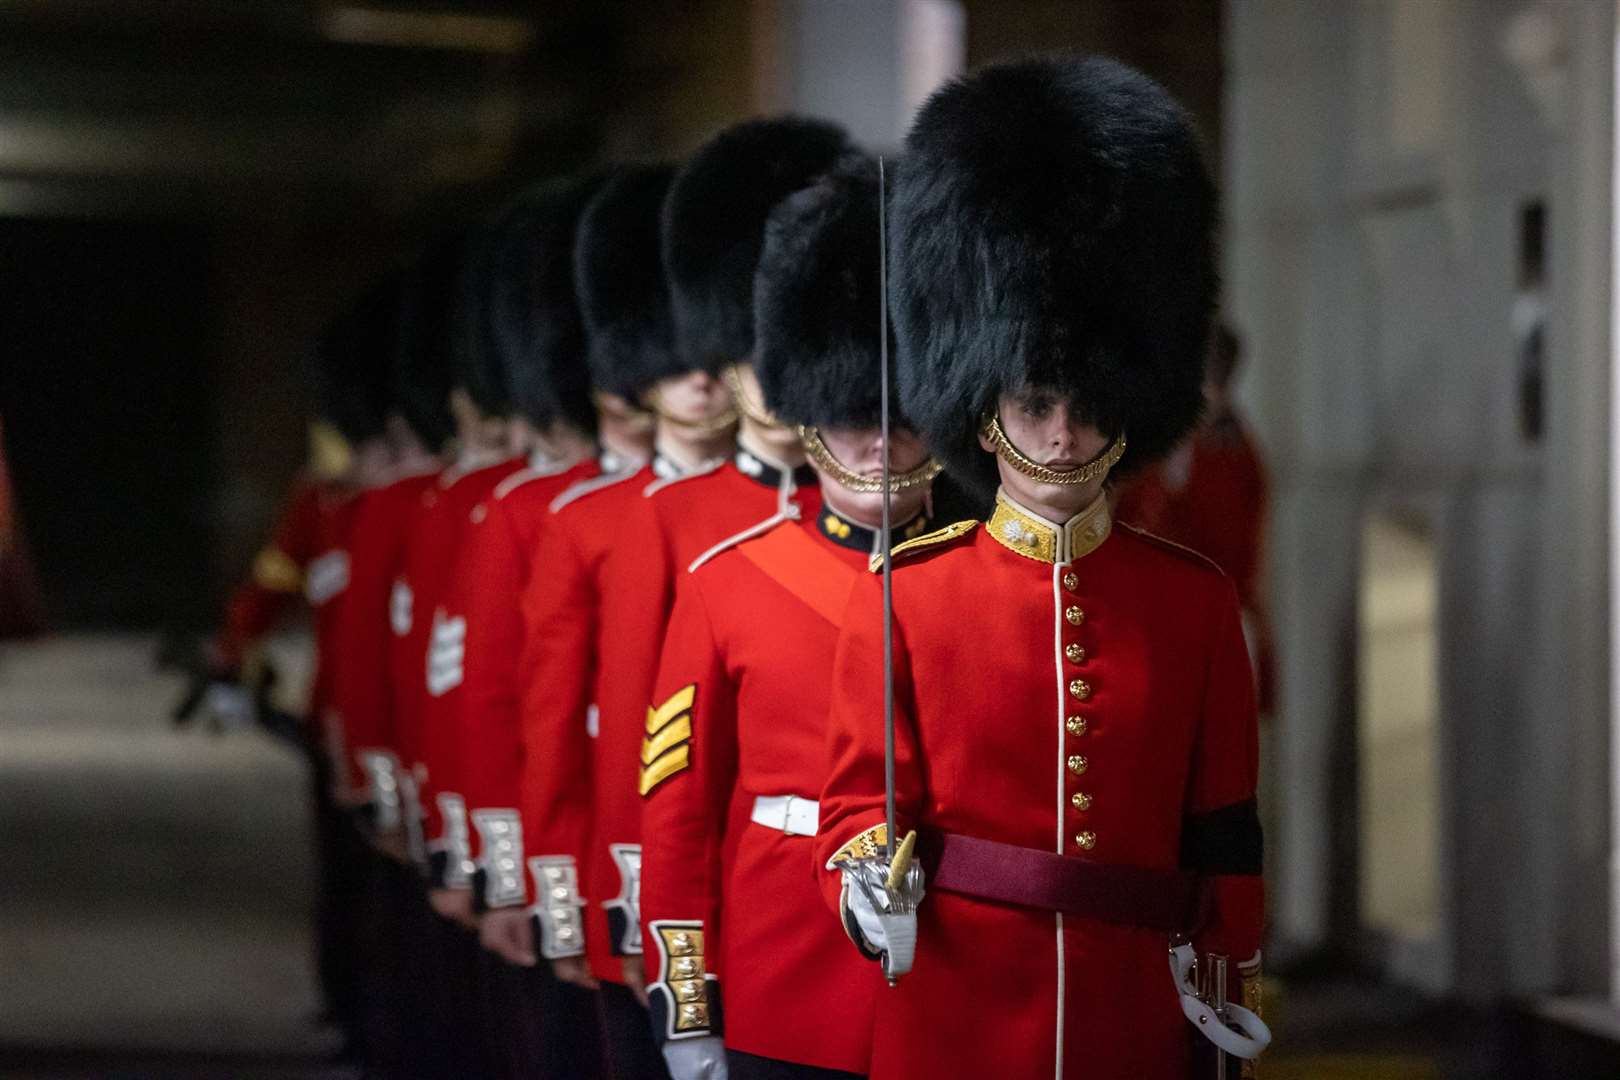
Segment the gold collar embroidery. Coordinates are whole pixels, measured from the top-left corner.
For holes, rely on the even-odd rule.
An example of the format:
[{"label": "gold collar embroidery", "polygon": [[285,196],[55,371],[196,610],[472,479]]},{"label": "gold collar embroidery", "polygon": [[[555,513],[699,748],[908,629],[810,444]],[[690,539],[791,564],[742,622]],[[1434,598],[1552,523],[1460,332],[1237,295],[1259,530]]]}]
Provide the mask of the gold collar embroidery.
[{"label": "gold collar embroidery", "polygon": [[1075,561],[1095,551],[1110,535],[1113,522],[1106,495],[1101,493],[1093,504],[1078,513],[1063,525],[1059,526],[1017,504],[1004,490],[998,490],[995,510],[988,522],[988,529],[994,539],[1010,550],[1029,559],[1049,563],[1066,563]]}]

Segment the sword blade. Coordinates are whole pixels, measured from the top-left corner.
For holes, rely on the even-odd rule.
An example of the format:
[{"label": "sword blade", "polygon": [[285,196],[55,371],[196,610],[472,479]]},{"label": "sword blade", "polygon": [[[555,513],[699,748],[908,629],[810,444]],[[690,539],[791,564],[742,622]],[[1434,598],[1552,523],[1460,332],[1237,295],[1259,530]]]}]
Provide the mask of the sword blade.
[{"label": "sword blade", "polygon": [[886,224],[886,190],[884,161],[881,154],[878,158],[879,199],[878,204],[880,251],[880,419],[882,446],[882,485],[881,532],[884,557],[882,563],[883,627],[883,704],[885,755],[885,792],[886,854],[892,867],[898,841],[896,836],[894,684],[892,626],[893,619],[890,464],[890,432],[887,257]]}]

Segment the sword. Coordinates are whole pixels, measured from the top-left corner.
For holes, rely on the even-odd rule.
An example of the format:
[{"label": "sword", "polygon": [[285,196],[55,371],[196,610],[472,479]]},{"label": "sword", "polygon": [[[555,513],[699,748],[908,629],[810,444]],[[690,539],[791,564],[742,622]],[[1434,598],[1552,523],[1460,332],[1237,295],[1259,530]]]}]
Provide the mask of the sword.
[{"label": "sword", "polygon": [[886,222],[886,188],[884,160],[880,154],[878,158],[878,207],[880,254],[880,430],[882,445],[882,473],[881,532],[884,556],[882,563],[883,648],[883,708],[885,751],[885,854],[890,863],[889,888],[892,893],[898,884],[896,853],[895,735],[892,625],[893,616],[891,519],[892,499],[890,488],[890,432],[887,258]]},{"label": "sword", "polygon": [[[883,656],[883,708],[885,764],[885,858],[888,872],[882,879],[886,902],[883,919],[887,927],[889,945],[882,957],[882,970],[891,987],[901,975],[910,970],[915,946],[915,912],[921,889],[920,869],[914,866],[915,832],[910,832],[903,840],[897,839],[896,786],[896,727],[894,694],[892,556],[891,420],[888,335],[889,327],[886,218],[886,178],[883,157],[878,158],[878,191],[880,298],[880,415],[882,500],[881,504]],[[873,890],[861,881],[870,901]]]}]

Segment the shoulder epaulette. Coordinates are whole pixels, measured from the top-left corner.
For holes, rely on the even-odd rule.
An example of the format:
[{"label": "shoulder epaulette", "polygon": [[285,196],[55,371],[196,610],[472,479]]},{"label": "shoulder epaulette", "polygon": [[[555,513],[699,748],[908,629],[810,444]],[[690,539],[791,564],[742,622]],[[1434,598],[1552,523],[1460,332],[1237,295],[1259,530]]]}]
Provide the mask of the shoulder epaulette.
[{"label": "shoulder epaulette", "polygon": [[642,492],[643,496],[650,496],[666,488],[682,482],[711,474],[723,466],[726,459],[717,459],[698,466],[689,471],[674,476],[657,478],[647,485]]},{"label": "shoulder epaulette", "polygon": [[598,476],[581,480],[571,485],[553,499],[549,506],[550,512],[555,513],[582,497],[631,479],[642,470],[638,467],[621,472],[602,474]]},{"label": "shoulder epaulette", "polygon": [[[892,547],[892,554],[897,560],[911,552],[954,541],[970,533],[980,522],[976,520],[962,520],[905,541]],[[883,556],[881,552],[871,556],[869,563],[870,570],[875,573],[881,571],[883,564]]]},{"label": "shoulder epaulette", "polygon": [[1122,522],[1117,522],[1130,533],[1156,547],[1225,576],[1225,572],[1210,558],[1194,549],[1145,530],[1137,526]]}]

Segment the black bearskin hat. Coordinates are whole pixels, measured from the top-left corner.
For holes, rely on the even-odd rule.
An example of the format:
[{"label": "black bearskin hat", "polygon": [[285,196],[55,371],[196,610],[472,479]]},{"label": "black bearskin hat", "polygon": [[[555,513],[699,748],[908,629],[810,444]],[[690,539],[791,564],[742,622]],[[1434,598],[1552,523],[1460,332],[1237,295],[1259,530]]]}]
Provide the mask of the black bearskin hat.
[{"label": "black bearskin hat", "polygon": [[874,159],[849,153],[831,173],[783,200],[769,215],[755,283],[756,340],[755,365],[767,408],[785,420],[814,426],[875,427],[880,421],[880,252],[878,175]]},{"label": "black bearskin hat", "polygon": [[541,429],[561,418],[588,432],[594,429],[595,414],[590,401],[590,381],[586,359],[586,340],[575,289],[573,272],[575,235],[584,206],[600,184],[599,178],[557,180],[525,192],[504,220],[493,253],[493,271],[486,309],[492,344],[504,358],[508,397],[515,411]]},{"label": "black bearskin hat", "polygon": [[659,214],[675,169],[662,165],[627,167],[606,181],[586,206],[578,228],[574,250],[574,279],[589,344],[589,365],[593,387],[635,402],[658,380],[690,369],[675,356],[669,293],[659,254]]},{"label": "black bearskin hat", "polygon": [[663,255],[674,304],[677,346],[689,365],[712,370],[748,358],[754,350],[754,276],[763,242],[766,217],[778,202],[832,167],[851,148],[844,130],[824,121],[786,117],[749,121],[730,127],[704,145],[680,170],[666,200],[663,222]]},{"label": "black bearskin hat", "polygon": [[484,415],[505,416],[511,412],[505,357],[496,343],[489,311],[500,269],[498,263],[503,240],[511,227],[512,210],[500,217],[474,228],[468,235],[453,292],[449,316],[451,320],[451,369],[453,385],[463,389]]},{"label": "black bearskin hat", "polygon": [[1129,440],[1121,471],[1164,454],[1198,419],[1206,344],[1217,286],[1213,247],[1216,201],[1197,135],[1186,113],[1163,88],[1139,72],[1108,59],[1070,55],[1035,58],[994,66],[948,84],[928,99],[908,136],[891,195],[891,301],[903,409],[948,467],[970,486],[994,488],[993,460],[977,446],[976,432],[1002,393],[1037,384],[1064,393],[1090,422],[1111,436],[1123,431]]},{"label": "black bearskin hat", "polygon": [[426,447],[435,452],[441,449],[456,432],[448,404],[451,380],[453,314],[466,240],[459,236],[432,244],[405,273],[399,315],[399,329],[394,357],[391,399],[396,409]]},{"label": "black bearskin hat", "polygon": [[397,332],[397,307],[400,291],[397,276],[384,276],[369,286],[323,330],[315,346],[318,415],[353,444],[382,435],[384,428],[392,353]]}]

